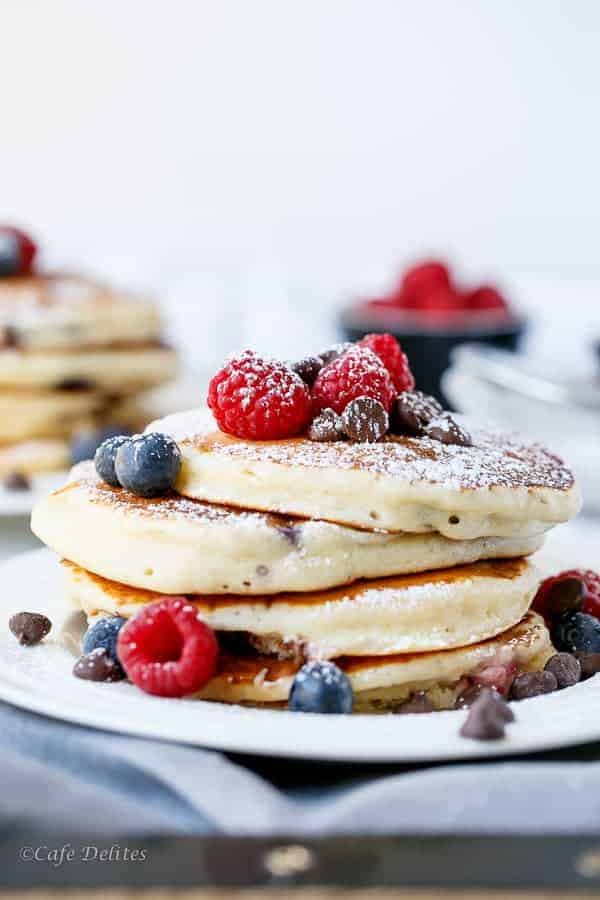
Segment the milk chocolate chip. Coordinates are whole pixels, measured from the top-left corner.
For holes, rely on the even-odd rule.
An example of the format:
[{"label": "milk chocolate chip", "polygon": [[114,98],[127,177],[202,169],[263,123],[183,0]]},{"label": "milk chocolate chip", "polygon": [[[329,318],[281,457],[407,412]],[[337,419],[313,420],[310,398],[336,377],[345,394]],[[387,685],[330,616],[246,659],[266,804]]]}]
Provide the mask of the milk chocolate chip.
[{"label": "milk chocolate chip", "polygon": [[387,433],[389,426],[389,419],[385,408],[381,402],[370,397],[362,396],[351,401],[345,408],[341,418],[343,432],[353,441],[371,443],[379,440]]},{"label": "milk chocolate chip", "polygon": [[457,422],[447,413],[444,412],[432,420],[424,427],[423,432],[426,436],[432,439],[448,445],[471,446],[472,442],[471,435]]},{"label": "milk chocolate chip", "polygon": [[433,396],[427,395],[419,391],[402,392],[395,402],[392,414],[392,429],[401,433],[420,433],[424,426],[443,412],[443,408]]},{"label": "milk chocolate chip", "polygon": [[338,441],[343,439],[342,427],[340,418],[334,410],[326,408],[314,419],[309,428],[308,437],[311,441],[320,442],[329,442]]},{"label": "milk chocolate chip", "polygon": [[21,612],[12,616],[9,621],[9,629],[18,640],[21,645],[26,646],[32,646],[38,644],[50,632],[52,625],[51,621],[45,616],[39,613]]}]

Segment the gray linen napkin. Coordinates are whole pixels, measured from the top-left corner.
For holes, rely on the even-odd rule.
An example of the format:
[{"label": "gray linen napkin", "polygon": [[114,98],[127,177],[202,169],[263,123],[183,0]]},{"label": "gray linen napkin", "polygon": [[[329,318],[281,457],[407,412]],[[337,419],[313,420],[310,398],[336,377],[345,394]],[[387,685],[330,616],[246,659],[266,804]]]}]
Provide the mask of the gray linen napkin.
[{"label": "gray linen napkin", "polygon": [[434,766],[426,768],[394,766],[337,766],[268,759],[254,759],[115,734],[63,723],[0,704],[0,827],[18,822],[33,826],[101,834],[156,833],[250,835],[299,835],[504,832],[589,833],[600,831],[600,749],[596,747],[513,762],[488,762]]}]

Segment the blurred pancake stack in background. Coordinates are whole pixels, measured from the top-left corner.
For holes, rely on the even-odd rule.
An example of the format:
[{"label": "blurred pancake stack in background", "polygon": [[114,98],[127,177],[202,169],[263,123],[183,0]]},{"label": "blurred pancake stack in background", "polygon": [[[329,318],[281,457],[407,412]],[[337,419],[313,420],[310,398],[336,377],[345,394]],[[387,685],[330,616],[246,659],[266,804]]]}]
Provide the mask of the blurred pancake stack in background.
[{"label": "blurred pancake stack in background", "polygon": [[24,232],[14,228],[0,226],[0,478],[30,476],[67,467],[73,460],[93,454],[94,446],[110,431],[137,430],[146,425],[142,393],[173,378],[177,361],[175,351],[162,342],[162,322],[154,301],[116,289],[92,279],[71,273],[39,272],[35,267],[36,246]]}]

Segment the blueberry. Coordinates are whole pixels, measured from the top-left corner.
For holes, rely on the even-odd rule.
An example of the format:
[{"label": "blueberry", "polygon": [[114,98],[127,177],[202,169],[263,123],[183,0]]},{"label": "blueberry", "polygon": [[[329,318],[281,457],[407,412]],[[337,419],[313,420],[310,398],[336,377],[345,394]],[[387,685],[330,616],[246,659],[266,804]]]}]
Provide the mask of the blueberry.
[{"label": "blueberry", "polygon": [[114,425],[100,429],[80,431],[74,435],[71,444],[71,458],[73,464],[94,458],[94,455],[99,446],[108,438],[125,435],[129,433],[127,429],[118,425]]},{"label": "blueberry", "polygon": [[130,439],[128,435],[120,435],[115,437],[111,437],[105,440],[98,448],[95,453],[94,460],[96,471],[99,477],[105,482],[113,487],[120,487],[120,483],[116,475],[115,468],[115,459],[117,451],[121,445]]},{"label": "blueberry", "polygon": [[20,244],[17,236],[9,231],[0,230],[0,276],[11,276],[19,274],[22,267],[22,260]]},{"label": "blueberry", "polygon": [[552,642],[557,650],[572,653],[576,652],[591,653],[600,653],[600,621],[593,616],[580,612],[572,612],[562,616],[553,623],[551,632]]},{"label": "blueberry", "polygon": [[105,649],[109,657],[114,663],[120,665],[117,654],[116,645],[119,632],[126,621],[123,617],[114,616],[100,619],[90,626],[86,632],[83,639],[83,654],[86,655],[100,648]]},{"label": "blueberry", "polygon": [[143,497],[152,497],[161,495],[173,486],[181,466],[181,453],[174,440],[165,434],[155,432],[135,436],[118,448],[115,461],[116,476],[122,486],[133,493]]},{"label": "blueberry", "polygon": [[332,662],[313,661],[304,665],[294,678],[289,697],[289,709],[296,712],[306,712],[328,714],[347,714],[353,711],[353,693],[351,684],[347,676]]}]

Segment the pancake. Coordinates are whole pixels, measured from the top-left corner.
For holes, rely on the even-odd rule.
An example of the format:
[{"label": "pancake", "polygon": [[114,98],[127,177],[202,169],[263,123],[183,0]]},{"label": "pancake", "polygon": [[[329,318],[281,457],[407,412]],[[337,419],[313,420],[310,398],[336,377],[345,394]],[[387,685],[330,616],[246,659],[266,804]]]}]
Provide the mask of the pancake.
[{"label": "pancake", "polygon": [[100,410],[107,401],[102,395],[93,391],[27,391],[0,391],[0,443],[11,443],[39,437],[61,437],[66,435],[85,418]]},{"label": "pancake", "polygon": [[[517,625],[495,638],[466,647],[438,652],[377,657],[343,657],[335,660],[351,681],[355,698],[355,712],[392,711],[417,692],[423,691],[435,709],[453,708],[457,696],[468,682],[464,679],[475,675],[487,665],[514,662],[520,671],[538,670],[555,653],[543,620],[537,614],[529,613]],[[217,674],[197,696],[201,699],[233,703],[267,704],[286,702],[293,678],[300,664],[290,660],[274,660],[268,657],[241,657],[222,654]]]},{"label": "pancake", "polygon": [[126,346],[118,345],[113,348],[65,349],[56,350],[40,349],[31,350],[11,349],[0,349],[0,389],[17,388],[44,388],[51,389],[81,383],[88,388],[121,395],[163,383],[175,374],[177,359],[172,349],[154,344],[136,344]]},{"label": "pancake", "polygon": [[0,478],[16,472],[26,475],[32,475],[65,469],[69,466],[71,458],[70,446],[68,441],[55,438],[40,438],[0,447]]},{"label": "pancake", "polygon": [[[525,559],[478,563],[419,575],[409,575],[359,582],[347,587],[320,591],[247,597],[232,595],[187,595],[187,599],[196,606],[200,615],[215,631],[250,633],[253,644],[280,655],[332,658],[342,655],[379,655],[436,650],[472,644],[500,633],[518,622],[526,612],[539,583],[539,576],[535,567]],[[70,600],[93,618],[99,610],[129,618],[166,595],[129,586],[97,576],[65,560],[66,588]]]},{"label": "pancake", "polygon": [[58,554],[107,579],[164,593],[269,594],[284,591],[317,591],[360,579],[426,571],[489,559],[525,556],[537,550],[543,542],[543,535],[521,538],[483,538],[470,541],[454,541],[436,534],[420,535],[373,533],[325,522],[297,519],[218,506],[171,494],[164,498],[144,499],[120,489],[112,488],[98,478],[91,462],[74,467],[69,484],[41,500],[33,512],[32,527],[37,536]]},{"label": "pancake", "polygon": [[24,277],[2,278],[0,282],[0,345],[25,349],[76,348],[87,346],[104,346],[120,342],[150,342],[158,340],[161,330],[161,319],[153,301],[135,296],[129,293],[112,289],[94,280],[71,274],[48,274]]},{"label": "pancake", "polygon": [[571,472],[558,458],[537,444],[525,444],[504,435],[471,429],[474,446],[447,445],[431,439],[389,436],[379,443],[368,444],[347,442],[317,443],[304,438],[267,442],[254,442],[223,435],[208,412],[202,410],[167,417],[151,424],[147,430],[167,432],[177,440],[182,454],[182,467],[175,487],[179,493],[193,498],[240,507],[327,520],[364,529],[425,533],[436,531],[452,539],[468,540],[486,536],[522,536],[534,534],[574,516],[580,507],[580,494]]}]

